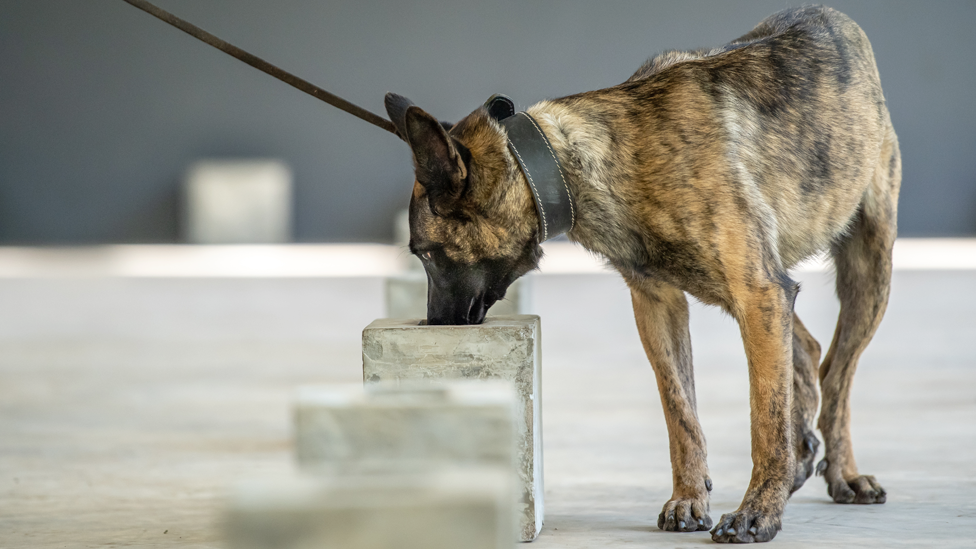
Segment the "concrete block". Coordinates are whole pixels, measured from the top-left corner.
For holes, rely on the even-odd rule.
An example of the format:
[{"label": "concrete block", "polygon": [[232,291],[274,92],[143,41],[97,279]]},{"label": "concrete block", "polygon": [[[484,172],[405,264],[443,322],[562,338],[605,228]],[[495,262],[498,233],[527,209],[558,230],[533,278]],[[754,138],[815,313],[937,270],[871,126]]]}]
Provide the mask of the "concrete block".
[{"label": "concrete block", "polygon": [[270,160],[242,160],[238,161],[201,161],[192,165],[185,176],[184,230],[187,242],[201,244],[248,243],[280,243],[291,241],[292,183],[292,171],[282,162]]},{"label": "concrete block", "polygon": [[309,386],[300,388],[295,409],[295,437],[297,458],[301,469],[337,472],[378,472],[423,470],[459,466],[495,466],[507,471],[513,471],[515,395],[510,382],[454,381],[436,384],[429,383],[400,386],[394,382],[348,385]]},{"label": "concrete block", "polygon": [[383,319],[375,321],[365,328],[363,335],[364,378],[366,382],[444,379],[503,379],[513,383],[516,391],[516,484],[519,539],[526,541],[533,540],[541,529],[544,515],[543,480],[540,319],[532,315],[513,315],[509,316],[489,316],[483,324],[470,326],[420,326],[420,319]]},{"label": "concrete block", "polygon": [[[392,318],[425,318],[427,313],[427,281],[426,274],[422,271],[408,271],[396,276],[388,277],[385,282],[387,317]],[[532,279],[531,275],[518,279],[508,288],[505,298],[497,302],[488,310],[487,314],[497,316],[505,315],[528,314],[531,310],[531,289]]]},{"label": "concrete block", "polygon": [[394,475],[299,476],[248,482],[237,487],[231,495],[223,526],[229,549],[339,549],[511,549],[514,545],[511,476],[499,468],[466,468],[462,469]]}]

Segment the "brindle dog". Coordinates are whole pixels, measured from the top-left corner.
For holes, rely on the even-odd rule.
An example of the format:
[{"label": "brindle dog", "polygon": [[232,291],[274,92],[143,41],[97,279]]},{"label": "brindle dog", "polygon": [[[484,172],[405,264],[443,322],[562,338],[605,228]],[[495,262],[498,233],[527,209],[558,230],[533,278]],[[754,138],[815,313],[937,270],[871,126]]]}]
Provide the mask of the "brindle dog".
[{"label": "brindle dog", "polygon": [[[825,476],[830,496],[838,503],[883,503],[887,494],[873,477],[858,473],[850,435],[850,386],[858,360],[886,312],[901,170],[898,144],[885,103],[871,46],[863,31],[847,16],[826,7],[808,7],[775,13],[744,36],[720,48],[687,52],[671,51],[653,58],[621,85],[535,104],[526,111],[540,124],[560,159],[578,208],[569,238],[605,258],[628,283],[641,340],[656,377],[668,427],[674,492],[657,520],[659,528],[673,532],[712,529],[705,439],[697,417],[686,293],[730,313],[739,323],[748,360],[753,470],[750,483],[739,509],[722,517],[710,534],[718,542],[768,541],[777,535],[787,498],[810,477],[819,443],[814,433],[818,376],[824,398],[818,424],[827,449],[816,470]],[[424,264],[429,279],[428,322],[432,325],[481,323],[486,311],[516,278],[536,267],[540,258],[539,219],[526,179],[506,145],[506,130],[481,107],[455,125],[443,124],[399,95],[387,95],[387,111],[414,154],[416,180],[410,206],[411,250]],[[798,262],[826,249],[834,261],[841,310],[834,337],[817,374],[821,348],[793,311],[798,285],[787,274]]]}]

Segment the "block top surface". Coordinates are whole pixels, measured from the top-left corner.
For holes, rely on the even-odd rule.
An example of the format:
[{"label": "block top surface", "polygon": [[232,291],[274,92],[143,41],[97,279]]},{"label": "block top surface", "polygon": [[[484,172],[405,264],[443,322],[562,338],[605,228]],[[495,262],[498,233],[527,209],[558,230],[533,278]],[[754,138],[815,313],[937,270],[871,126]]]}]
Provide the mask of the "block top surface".
[{"label": "block top surface", "polygon": [[300,408],[342,409],[363,408],[419,408],[453,406],[496,406],[508,409],[515,401],[514,388],[510,382],[499,380],[419,380],[405,383],[383,382],[349,384],[309,385],[299,387],[296,392],[296,406]]},{"label": "block top surface", "polygon": [[445,467],[438,470],[405,473],[401,472],[331,475],[299,472],[271,477],[248,479],[234,485],[227,496],[232,509],[243,511],[278,510],[290,507],[344,507],[369,505],[394,506],[423,506],[445,499],[454,503],[469,499],[508,499],[511,488],[511,476],[504,468],[494,466]]}]

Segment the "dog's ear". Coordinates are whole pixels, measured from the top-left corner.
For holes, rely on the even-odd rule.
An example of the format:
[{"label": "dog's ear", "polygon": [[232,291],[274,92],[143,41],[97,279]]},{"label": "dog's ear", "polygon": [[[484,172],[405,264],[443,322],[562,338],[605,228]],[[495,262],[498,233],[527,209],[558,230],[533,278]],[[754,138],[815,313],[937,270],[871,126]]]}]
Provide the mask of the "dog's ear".
[{"label": "dog's ear", "polygon": [[[404,126],[406,109],[415,104],[410,99],[388,91],[384,99],[384,103],[389,117],[396,129],[398,136],[405,141],[407,140]],[[450,130],[454,125],[453,123],[442,121],[440,123],[445,130]]]},{"label": "dog's ear", "polygon": [[408,106],[404,116],[404,131],[408,142],[413,152],[417,180],[426,190],[432,211],[437,215],[447,215],[454,209],[464,190],[467,176],[466,149],[449,136],[443,124],[417,106]]},{"label": "dog's ear", "polygon": [[399,136],[405,141],[407,140],[406,135],[405,126],[404,128],[406,110],[414,103],[407,98],[393,93],[387,93],[384,99],[384,103],[389,117],[396,129]]}]

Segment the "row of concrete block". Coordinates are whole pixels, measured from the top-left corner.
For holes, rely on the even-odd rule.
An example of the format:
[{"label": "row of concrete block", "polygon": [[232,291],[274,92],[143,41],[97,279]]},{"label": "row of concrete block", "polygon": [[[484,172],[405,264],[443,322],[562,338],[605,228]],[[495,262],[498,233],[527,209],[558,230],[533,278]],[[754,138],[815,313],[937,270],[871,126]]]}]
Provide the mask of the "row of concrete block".
[{"label": "row of concrete block", "polygon": [[418,320],[385,319],[374,322],[363,331],[363,386],[318,386],[299,389],[295,409],[295,445],[299,471],[291,478],[249,482],[239,487],[232,496],[227,521],[227,536],[233,549],[320,547],[377,548],[414,547],[431,549],[465,547],[490,548],[511,547],[515,541],[533,541],[541,529],[544,511],[542,465],[540,320],[533,315],[491,316],[480,326],[422,326]]}]

